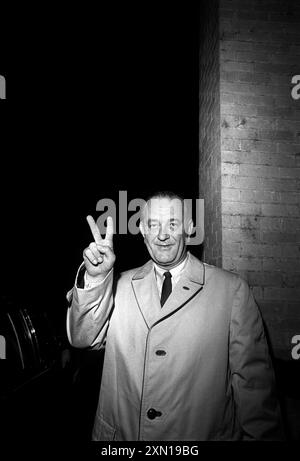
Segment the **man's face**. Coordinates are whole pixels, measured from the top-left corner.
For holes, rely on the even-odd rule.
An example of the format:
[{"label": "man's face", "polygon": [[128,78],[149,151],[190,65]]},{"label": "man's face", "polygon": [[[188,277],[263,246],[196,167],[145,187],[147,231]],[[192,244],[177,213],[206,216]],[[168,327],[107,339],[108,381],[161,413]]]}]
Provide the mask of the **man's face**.
[{"label": "man's face", "polygon": [[163,267],[170,268],[174,267],[182,261],[186,253],[186,248],[183,215],[183,208],[182,203],[179,199],[159,198],[154,198],[146,203],[143,218],[141,225],[141,231],[144,237],[144,240],[151,257],[157,264]]}]

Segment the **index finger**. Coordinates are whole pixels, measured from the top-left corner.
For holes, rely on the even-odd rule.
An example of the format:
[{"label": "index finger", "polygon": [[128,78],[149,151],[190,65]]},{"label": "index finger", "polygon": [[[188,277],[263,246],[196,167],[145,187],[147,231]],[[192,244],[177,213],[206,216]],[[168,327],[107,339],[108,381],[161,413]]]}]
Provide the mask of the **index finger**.
[{"label": "index finger", "polygon": [[92,216],[88,215],[87,218],[86,218],[94,238],[94,240],[96,243],[97,244],[101,244],[103,240],[101,236],[100,231],[97,225]]}]

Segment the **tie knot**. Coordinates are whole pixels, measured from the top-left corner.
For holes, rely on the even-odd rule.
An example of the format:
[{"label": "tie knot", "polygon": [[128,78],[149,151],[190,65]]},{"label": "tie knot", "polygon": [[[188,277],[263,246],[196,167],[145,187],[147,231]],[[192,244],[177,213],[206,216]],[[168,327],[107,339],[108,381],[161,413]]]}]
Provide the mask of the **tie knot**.
[{"label": "tie knot", "polygon": [[172,276],[172,274],[168,271],[167,271],[163,274],[166,279],[168,279],[169,277],[169,280]]}]

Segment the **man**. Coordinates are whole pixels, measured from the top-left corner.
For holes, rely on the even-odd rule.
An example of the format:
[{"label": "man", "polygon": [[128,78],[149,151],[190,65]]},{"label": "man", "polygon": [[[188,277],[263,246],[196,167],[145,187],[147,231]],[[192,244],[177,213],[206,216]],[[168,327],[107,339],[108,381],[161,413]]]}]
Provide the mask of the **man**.
[{"label": "man", "polygon": [[277,440],[281,438],[280,412],[274,393],[274,378],[261,318],[248,285],[238,275],[203,263],[187,251],[187,243],[194,224],[188,217],[182,199],[171,193],[157,193],[148,200],[142,213],[140,229],[151,258],[143,267],[123,272],[113,290],[113,268],[115,257],[113,250],[113,220],[108,217],[106,237],[102,239],[98,228],[92,217],[87,218],[95,240],[84,251],[84,288],[75,285],[67,319],[68,338],[74,347],[102,347],[105,343],[105,355],[99,402],[93,432],[93,440]]}]

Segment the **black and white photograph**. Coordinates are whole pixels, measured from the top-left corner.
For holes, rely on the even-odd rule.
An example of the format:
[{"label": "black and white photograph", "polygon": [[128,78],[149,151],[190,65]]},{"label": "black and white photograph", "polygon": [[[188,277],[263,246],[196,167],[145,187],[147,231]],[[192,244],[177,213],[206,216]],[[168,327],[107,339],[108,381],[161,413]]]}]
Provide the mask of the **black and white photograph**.
[{"label": "black and white photograph", "polygon": [[12,447],[24,446],[39,457],[51,447],[90,447],[97,455],[133,458],[145,455],[200,455],[203,446],[214,452],[215,442],[235,442],[229,446],[250,446],[243,442],[281,442],[277,447],[300,441],[300,3],[296,0],[200,0],[193,2],[115,2],[99,4],[29,6],[3,11],[0,20],[1,273],[0,318],[0,440]]}]

